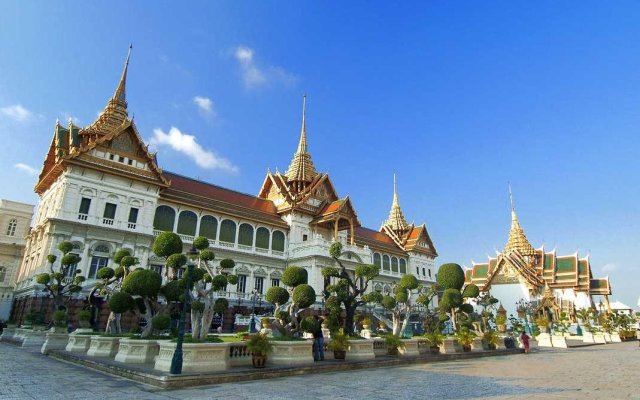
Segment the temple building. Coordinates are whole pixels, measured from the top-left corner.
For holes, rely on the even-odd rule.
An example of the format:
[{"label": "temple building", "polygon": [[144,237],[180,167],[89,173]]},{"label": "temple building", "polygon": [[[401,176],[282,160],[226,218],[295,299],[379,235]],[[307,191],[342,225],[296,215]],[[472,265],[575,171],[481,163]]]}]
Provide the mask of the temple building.
[{"label": "temple building", "polygon": [[564,256],[557,255],[555,250],[546,253],[544,246],[536,249],[531,245],[519,223],[512,198],[511,203],[511,227],[505,248],[485,263],[473,263],[466,271],[466,284],[472,283],[477,285],[482,293],[489,293],[498,300],[507,311],[507,315],[517,316],[516,303],[521,300],[531,303],[537,313],[543,313],[556,321],[563,311],[574,321],[576,309],[595,307],[594,296],[602,296],[608,308],[611,286],[608,278],[593,278],[589,256],[581,258],[577,253]]},{"label": "temple building", "polygon": [[[57,246],[61,241],[72,241],[74,252],[83,259],[69,273],[69,278],[77,270],[87,278],[86,289],[93,285],[99,268],[112,265],[112,256],[117,249],[127,248],[140,260],[140,267],[162,271],[164,261],[153,254],[150,248],[155,238],[161,231],[171,231],[180,235],[187,251],[196,236],[204,236],[209,239],[218,261],[228,257],[236,261],[235,273],[239,277],[237,285],[229,285],[225,294],[233,309],[229,313],[248,313],[254,300],[257,307],[265,307],[263,296],[268,288],[282,285],[280,280],[285,266],[297,265],[307,269],[310,283],[318,295],[316,309],[323,308],[322,292],[328,283],[321,274],[321,268],[332,264],[328,249],[333,241],[343,242],[344,263],[351,268],[360,263],[380,265],[381,273],[370,289],[388,293],[403,274],[412,273],[425,285],[434,284],[436,271],[434,263],[437,253],[426,227],[407,223],[400,207],[395,181],[390,215],[379,230],[362,227],[351,197],[339,195],[328,174],[317,171],[309,151],[304,102],[299,143],[286,172],[267,172],[257,196],[246,194],[188,177],[162,170],[156,157],[143,141],[128,110],[126,86],[130,52],[117,88],[97,120],[82,129],[71,122],[66,126],[56,123],[51,143],[35,188],[40,200],[33,228],[27,237],[26,250],[19,274],[14,309],[16,319],[29,309],[28,302],[39,290],[32,277],[49,269],[46,257],[50,254],[60,255]],[[86,297],[86,290],[78,298]]]}]

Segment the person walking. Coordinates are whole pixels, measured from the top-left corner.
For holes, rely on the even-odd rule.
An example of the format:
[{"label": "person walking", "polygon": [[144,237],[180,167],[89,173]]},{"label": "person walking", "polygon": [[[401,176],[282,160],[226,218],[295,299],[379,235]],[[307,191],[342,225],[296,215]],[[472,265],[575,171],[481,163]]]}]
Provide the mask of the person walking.
[{"label": "person walking", "polygon": [[520,338],[524,347],[525,353],[526,354],[530,353],[529,352],[529,345],[530,347],[529,340],[530,339],[529,337],[524,330],[521,333]]},{"label": "person walking", "polygon": [[313,335],[314,340],[313,345],[313,351],[314,361],[324,361],[324,340],[321,323],[321,319],[317,315],[313,317],[316,321],[316,326]]}]

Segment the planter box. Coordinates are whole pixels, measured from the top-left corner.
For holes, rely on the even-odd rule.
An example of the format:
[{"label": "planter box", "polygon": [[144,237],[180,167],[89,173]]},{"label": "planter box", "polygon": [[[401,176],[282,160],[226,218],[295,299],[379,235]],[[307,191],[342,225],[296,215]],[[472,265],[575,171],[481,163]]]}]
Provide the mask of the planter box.
[{"label": "planter box", "polygon": [[[182,372],[198,372],[221,371],[229,369],[230,365],[228,343],[183,343],[183,361]],[[165,372],[169,372],[174,354],[176,349],[177,343],[162,340],[164,341],[158,341],[159,347],[159,352],[155,362],[154,369]]]},{"label": "planter box", "polygon": [[[374,340],[350,340],[349,343],[349,348],[346,355],[346,360],[351,361],[356,361],[371,360],[375,359],[376,355],[374,351]],[[333,350],[329,352],[333,354]]]},{"label": "planter box", "polygon": [[4,328],[2,335],[0,335],[0,341],[12,341],[14,340],[14,336],[17,328]]},{"label": "planter box", "polygon": [[65,350],[69,352],[75,352],[86,353],[89,349],[91,341],[92,336],[88,335],[84,335],[78,334],[75,332],[69,335],[67,344]]},{"label": "planter box", "polygon": [[405,345],[405,349],[399,348],[398,351],[399,349],[399,354],[404,357],[415,357],[420,355],[418,346],[419,340],[420,339],[403,339],[402,341]]},{"label": "planter box", "polygon": [[597,334],[593,334],[594,343],[603,344],[607,344],[604,334],[598,333]]},{"label": "planter box", "polygon": [[462,346],[458,343],[457,339],[453,338],[445,338],[442,345],[440,347],[440,353],[448,354],[455,353],[459,353],[463,352]]},{"label": "planter box", "polygon": [[273,342],[274,346],[273,352],[267,357],[267,365],[282,366],[289,366],[310,364],[314,363],[312,350],[313,342],[309,340],[303,341],[277,341]]},{"label": "planter box", "polygon": [[90,336],[90,345],[86,355],[93,357],[105,357],[112,358],[118,353],[119,345],[119,341],[125,338],[115,337],[107,337],[97,336],[93,335],[95,336]]},{"label": "planter box", "polygon": [[582,339],[584,343],[596,343],[595,340],[594,335],[590,332],[585,331],[583,334],[583,335]]},{"label": "planter box", "polygon": [[550,337],[552,336],[547,333],[540,333],[536,338],[539,347],[553,347],[552,338]]},{"label": "planter box", "polygon": [[248,350],[245,342],[233,342],[228,344],[229,363],[230,367],[247,367],[252,366],[252,354]]},{"label": "planter box", "polygon": [[32,347],[34,346],[41,347],[44,343],[46,339],[46,333],[48,332],[42,331],[28,331],[24,333],[24,338],[22,342],[22,347]]},{"label": "planter box", "polygon": [[[471,350],[474,351],[479,351],[488,350],[488,347],[483,344],[482,340],[483,339],[479,337],[475,337],[471,345]],[[487,347],[486,349],[484,348]]]},{"label": "planter box", "polygon": [[611,335],[610,333],[611,342],[614,343],[619,343],[623,341],[621,339],[619,333],[612,333]]},{"label": "planter box", "polygon": [[426,354],[430,354],[431,353],[430,349],[430,345],[428,341],[424,339],[418,339],[418,350],[420,355]]},{"label": "planter box", "polygon": [[388,349],[385,340],[380,338],[374,338],[373,341],[373,350],[376,357],[385,356],[388,354]]},{"label": "planter box", "polygon": [[69,334],[65,333],[47,332],[45,341],[41,348],[41,354],[48,354],[52,350],[60,350],[65,349],[68,343],[69,338]]},{"label": "planter box", "polygon": [[159,352],[159,342],[163,342],[156,340],[148,340],[140,339],[122,338],[119,342],[119,347],[114,359],[118,362],[134,364],[141,364],[154,362]]}]

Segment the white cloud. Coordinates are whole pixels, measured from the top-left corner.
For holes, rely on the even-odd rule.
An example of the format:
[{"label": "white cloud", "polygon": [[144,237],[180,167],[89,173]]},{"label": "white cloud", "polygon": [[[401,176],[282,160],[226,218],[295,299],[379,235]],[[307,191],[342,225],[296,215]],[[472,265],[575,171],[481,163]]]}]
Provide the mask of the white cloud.
[{"label": "white cloud", "polygon": [[214,109],[214,105],[212,100],[206,97],[200,96],[194,96],[193,102],[199,109],[203,114],[212,118],[216,116],[216,113]]},{"label": "white cloud", "polygon": [[14,164],[14,168],[27,173],[29,175],[34,176],[38,175],[38,170],[26,164],[22,163],[16,163],[18,164]]},{"label": "white cloud", "polygon": [[602,273],[607,274],[609,274],[617,270],[618,269],[618,265],[614,263],[608,263],[601,267],[601,269]]},{"label": "white cloud", "polygon": [[169,146],[174,150],[182,153],[194,160],[200,167],[207,169],[218,169],[233,173],[238,173],[238,168],[225,158],[220,157],[210,150],[205,150],[196,140],[195,136],[183,133],[177,127],[171,127],[168,133],[159,128],[154,129],[153,136],[150,140],[150,145],[159,146]]},{"label": "white cloud", "polygon": [[287,85],[293,84],[298,80],[295,76],[279,66],[267,66],[263,68],[258,67],[254,59],[254,51],[250,48],[246,46],[238,46],[234,52],[234,58],[238,61],[240,68],[244,85],[246,89],[251,89],[266,85],[270,83],[281,83]]},{"label": "white cloud", "polygon": [[78,118],[66,112],[61,112],[62,116],[61,123],[65,123],[66,124],[70,120],[76,125],[78,125],[80,121]]},{"label": "white cloud", "polygon": [[28,110],[19,104],[17,104],[4,107],[0,108],[0,112],[5,115],[19,122],[26,122],[34,117],[34,113]]}]

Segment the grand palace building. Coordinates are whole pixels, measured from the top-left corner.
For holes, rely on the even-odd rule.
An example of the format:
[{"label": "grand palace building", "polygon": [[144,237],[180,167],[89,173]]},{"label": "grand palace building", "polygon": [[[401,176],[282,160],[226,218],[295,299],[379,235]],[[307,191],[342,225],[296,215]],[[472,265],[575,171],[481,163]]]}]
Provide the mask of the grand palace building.
[{"label": "grand palace building", "polygon": [[19,320],[24,313],[38,308],[37,296],[43,294],[33,276],[49,270],[47,254],[61,255],[56,246],[63,241],[70,241],[81,260],[69,274],[69,280],[76,270],[88,279],[78,299],[84,298],[95,281],[98,268],[113,265],[112,256],[118,249],[129,248],[142,267],[162,271],[164,260],[153,255],[151,248],[154,239],[161,231],[172,231],[181,236],[187,251],[196,236],[207,236],[216,255],[216,261],[229,257],[236,262],[237,285],[229,285],[225,294],[237,312],[246,313],[255,297],[260,305],[264,305],[262,296],[269,287],[282,285],[280,279],[285,267],[293,264],[308,270],[309,282],[319,294],[316,309],[322,308],[322,291],[328,283],[321,274],[321,268],[334,263],[328,254],[332,241],[340,241],[344,246],[343,260],[350,268],[362,262],[379,265],[381,272],[371,289],[388,293],[403,274],[412,273],[425,285],[433,284],[436,272],[434,263],[437,253],[426,226],[407,223],[399,204],[395,183],[390,214],[379,230],[362,227],[350,196],[339,196],[328,174],[317,172],[308,149],[304,108],[299,143],[286,172],[268,172],[255,196],[162,170],[156,157],[143,141],[127,109],[126,84],[129,61],[128,56],[123,73],[114,94],[96,120],[82,129],[70,122],[65,126],[57,122],[35,189],[39,200],[33,227],[27,237],[25,253],[18,275],[14,303],[14,319]]}]

